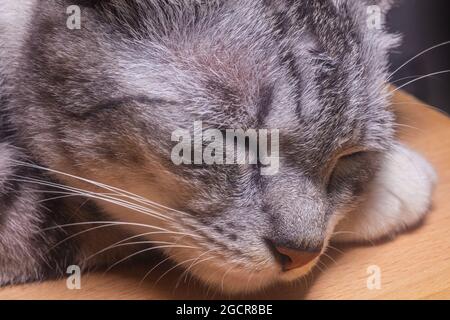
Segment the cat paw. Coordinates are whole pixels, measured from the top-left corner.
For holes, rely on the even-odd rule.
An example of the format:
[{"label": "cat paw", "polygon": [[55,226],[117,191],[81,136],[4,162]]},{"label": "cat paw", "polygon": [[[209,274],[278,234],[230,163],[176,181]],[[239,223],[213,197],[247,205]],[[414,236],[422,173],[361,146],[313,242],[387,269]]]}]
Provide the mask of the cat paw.
[{"label": "cat paw", "polygon": [[355,241],[372,241],[384,238],[391,238],[403,231],[419,224],[430,209],[432,193],[438,177],[431,165],[420,155],[401,145],[396,145],[393,150],[386,155],[381,168],[369,191],[368,197],[357,210],[351,213],[338,224],[333,240],[342,242]]}]

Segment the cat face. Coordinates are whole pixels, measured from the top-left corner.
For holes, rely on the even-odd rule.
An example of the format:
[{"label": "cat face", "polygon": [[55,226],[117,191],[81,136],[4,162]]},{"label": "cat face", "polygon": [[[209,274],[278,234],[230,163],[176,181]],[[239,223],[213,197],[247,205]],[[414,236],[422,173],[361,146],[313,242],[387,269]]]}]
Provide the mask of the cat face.
[{"label": "cat face", "polygon": [[[79,31],[66,28],[65,1],[41,2],[23,49],[13,120],[34,156],[42,163],[51,168],[118,187],[171,208],[153,207],[164,219],[98,201],[98,205],[117,219],[154,225],[178,233],[153,235],[147,237],[187,246],[164,248],[168,255],[198,278],[231,290],[255,289],[280,280],[293,280],[309,271],[326,245],[336,224],[343,215],[356,207],[377,170],[378,158],[388,150],[393,138],[393,115],[387,107],[386,78],[386,52],[395,42],[381,30],[367,28],[366,4],[361,1],[323,1],[178,1],[168,4],[163,1],[73,1],[81,6],[82,27]],[[279,131],[279,168],[275,175],[261,175],[261,165],[175,165],[170,157],[175,144],[171,137],[173,132],[180,129],[192,131],[195,121],[202,121],[204,127],[223,131],[227,129],[275,129]],[[294,252],[313,253],[313,258],[288,268],[298,258]],[[97,191],[91,186],[60,176],[65,183]]]}]

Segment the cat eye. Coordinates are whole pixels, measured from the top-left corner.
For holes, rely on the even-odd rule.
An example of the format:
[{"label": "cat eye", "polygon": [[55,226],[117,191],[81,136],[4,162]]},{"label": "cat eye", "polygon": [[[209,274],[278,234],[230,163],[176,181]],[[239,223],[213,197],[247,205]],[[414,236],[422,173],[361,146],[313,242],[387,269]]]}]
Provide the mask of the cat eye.
[{"label": "cat eye", "polygon": [[354,150],[352,151],[346,152],[342,154],[338,157],[338,161],[342,160],[346,160],[358,157],[364,155],[368,153],[368,151],[362,150]]},{"label": "cat eye", "polygon": [[328,188],[332,179],[336,172],[344,166],[351,166],[351,162],[360,159],[369,153],[368,151],[360,148],[352,148],[340,153],[331,163],[327,169],[327,172],[325,176],[325,184]]}]

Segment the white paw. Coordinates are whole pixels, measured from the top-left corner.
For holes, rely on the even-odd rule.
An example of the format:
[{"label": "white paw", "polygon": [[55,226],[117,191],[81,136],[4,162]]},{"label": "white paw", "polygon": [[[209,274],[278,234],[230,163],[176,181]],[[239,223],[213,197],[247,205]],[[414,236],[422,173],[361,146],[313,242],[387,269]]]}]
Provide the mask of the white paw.
[{"label": "white paw", "polygon": [[420,155],[401,145],[397,145],[386,157],[379,172],[369,192],[368,198],[356,211],[349,214],[336,228],[337,235],[333,240],[340,241],[348,241],[375,240],[386,237],[392,237],[402,231],[419,223],[428,211],[430,207],[432,192],[437,179],[437,175],[429,163]]}]

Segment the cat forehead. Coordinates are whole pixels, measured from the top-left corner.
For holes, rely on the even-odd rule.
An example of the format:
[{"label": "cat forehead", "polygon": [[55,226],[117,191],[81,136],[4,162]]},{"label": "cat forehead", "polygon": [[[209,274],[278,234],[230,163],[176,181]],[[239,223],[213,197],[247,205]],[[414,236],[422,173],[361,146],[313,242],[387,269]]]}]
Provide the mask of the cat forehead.
[{"label": "cat forehead", "polygon": [[[301,5],[295,1],[293,6],[286,6],[281,2],[273,3],[265,1],[235,3],[229,2],[225,11],[213,10],[214,6],[203,7],[201,1],[197,3],[203,9],[197,12],[203,19],[199,17],[197,25],[188,24],[180,34],[167,38],[155,47],[153,42],[148,48],[142,47],[131,57],[128,51],[120,60],[124,61],[123,69],[135,72],[142,81],[135,87],[150,87],[172,95],[180,94],[185,98],[189,97],[199,103],[204,99],[211,105],[215,101],[220,105],[246,105],[250,108],[266,96],[267,88],[276,86],[275,80],[286,78],[299,87],[301,81],[308,82],[308,77],[316,77],[317,73],[324,73],[322,69],[332,69],[341,65],[340,71],[351,73],[361,72],[361,64],[379,66],[372,56],[377,47],[377,41],[371,38],[367,40],[361,25],[354,20],[359,18],[355,8],[355,16],[342,15],[338,8],[354,1],[321,1],[318,5],[313,1],[308,1]],[[138,57],[147,49],[161,58],[158,65],[153,57],[148,57],[152,62],[146,63],[146,57]],[[164,83],[164,91],[150,79],[146,86],[144,73],[156,75],[155,80]],[[337,87],[342,77],[335,77],[333,85]],[[150,27],[158,29],[154,21],[150,23]],[[381,72],[374,72],[373,78],[377,77]],[[190,1],[180,1],[184,6]],[[240,10],[230,10],[236,6]],[[134,63],[134,68],[126,62]],[[344,72],[336,72],[339,76]],[[132,82],[128,77],[125,81]]]},{"label": "cat forehead", "polygon": [[[97,17],[92,17],[93,24],[89,26],[89,16],[85,28],[79,33],[86,45],[91,44],[89,39],[98,37],[96,41],[92,41],[92,55],[102,56],[102,60],[91,64],[102,65],[111,78],[117,82],[122,93],[178,102],[178,108],[173,118],[191,126],[193,120],[205,120],[217,126],[234,127],[268,126],[291,131],[306,130],[314,132],[313,128],[323,128],[330,119],[341,124],[334,128],[351,127],[381,118],[378,112],[383,112],[383,103],[377,101],[384,75],[382,71],[384,67],[375,57],[376,41],[370,47],[353,20],[347,21],[326,1],[306,1],[304,6],[284,6],[262,1],[258,2],[227,3],[226,14],[217,7],[211,6],[196,13],[199,17],[198,21],[185,21],[189,15],[179,12],[181,21],[175,22],[186,26],[165,39],[152,36],[148,38],[130,38],[130,34],[122,34],[118,37],[98,36]],[[81,68],[87,79],[96,79],[100,74]],[[156,33],[163,31],[153,18],[146,28],[154,28]],[[141,8],[137,18],[148,17],[148,12]],[[76,44],[70,42],[64,44],[70,56],[70,46]],[[123,28],[142,28],[141,23]],[[316,125],[308,128],[304,124],[309,122]],[[142,1],[155,4],[160,2]]]},{"label": "cat forehead", "polygon": [[[319,153],[325,157],[323,151],[332,152],[347,144],[377,149],[382,149],[392,135],[391,113],[386,109],[387,101],[382,92],[382,88],[377,88],[377,93],[366,93],[371,87],[365,85],[367,79],[357,86],[351,85],[351,76],[343,74],[333,79],[334,85],[319,82],[325,80],[309,76],[307,69],[300,79],[293,78],[283,67],[269,77],[246,79],[210,78],[205,74],[202,83],[193,85],[197,80],[190,81],[188,89],[184,84],[172,84],[177,103],[168,110],[160,110],[169,115],[173,125],[183,128],[191,129],[195,121],[202,121],[205,127],[219,129],[278,129],[284,139],[290,142],[292,146],[298,146],[297,150],[307,150]],[[170,86],[166,81],[163,88]],[[172,99],[171,95],[165,98]],[[174,77],[167,80],[178,79]]]},{"label": "cat forehead", "polygon": [[243,126],[261,125],[270,114],[275,114],[279,117],[308,119],[311,114],[327,116],[334,112],[335,116],[347,114],[349,119],[356,115],[358,109],[350,109],[362,104],[374,105],[373,111],[377,111],[376,105],[371,101],[377,98],[376,94],[368,95],[367,91],[371,89],[376,93],[384,79],[383,65],[375,61],[365,60],[365,55],[356,50],[339,61],[318,45],[311,35],[305,34],[300,41],[293,41],[290,47],[280,47],[278,43],[267,41],[264,53],[239,44],[230,45],[225,48],[204,46],[184,48],[157,48],[150,57],[141,54],[146,50],[128,51],[118,58],[115,65],[117,78],[121,85],[137,95],[151,94],[155,97],[179,102],[186,114],[201,117],[197,120],[214,121],[220,124],[239,123]]},{"label": "cat forehead", "polygon": [[[126,62],[135,65],[125,67],[128,72],[119,72],[131,91],[140,90],[140,94],[151,94],[163,99],[177,101],[177,106],[170,112],[173,123],[184,128],[191,128],[194,121],[203,121],[209,128],[226,129],[232,128],[257,129],[279,129],[283,135],[311,150],[338,149],[341,144],[354,143],[380,148],[391,134],[391,123],[390,114],[386,108],[387,102],[383,94],[384,74],[376,70],[364,73],[363,57],[356,54],[345,61],[336,61],[311,40],[286,52],[266,50],[265,59],[252,57],[249,49],[235,48],[213,52],[204,51],[199,54],[191,50],[189,56],[184,55],[168,58],[173,52],[165,54],[165,63],[151,65],[152,70],[145,72],[146,62],[135,64],[135,60],[127,58]],[[129,72],[135,68],[136,72]]]}]

